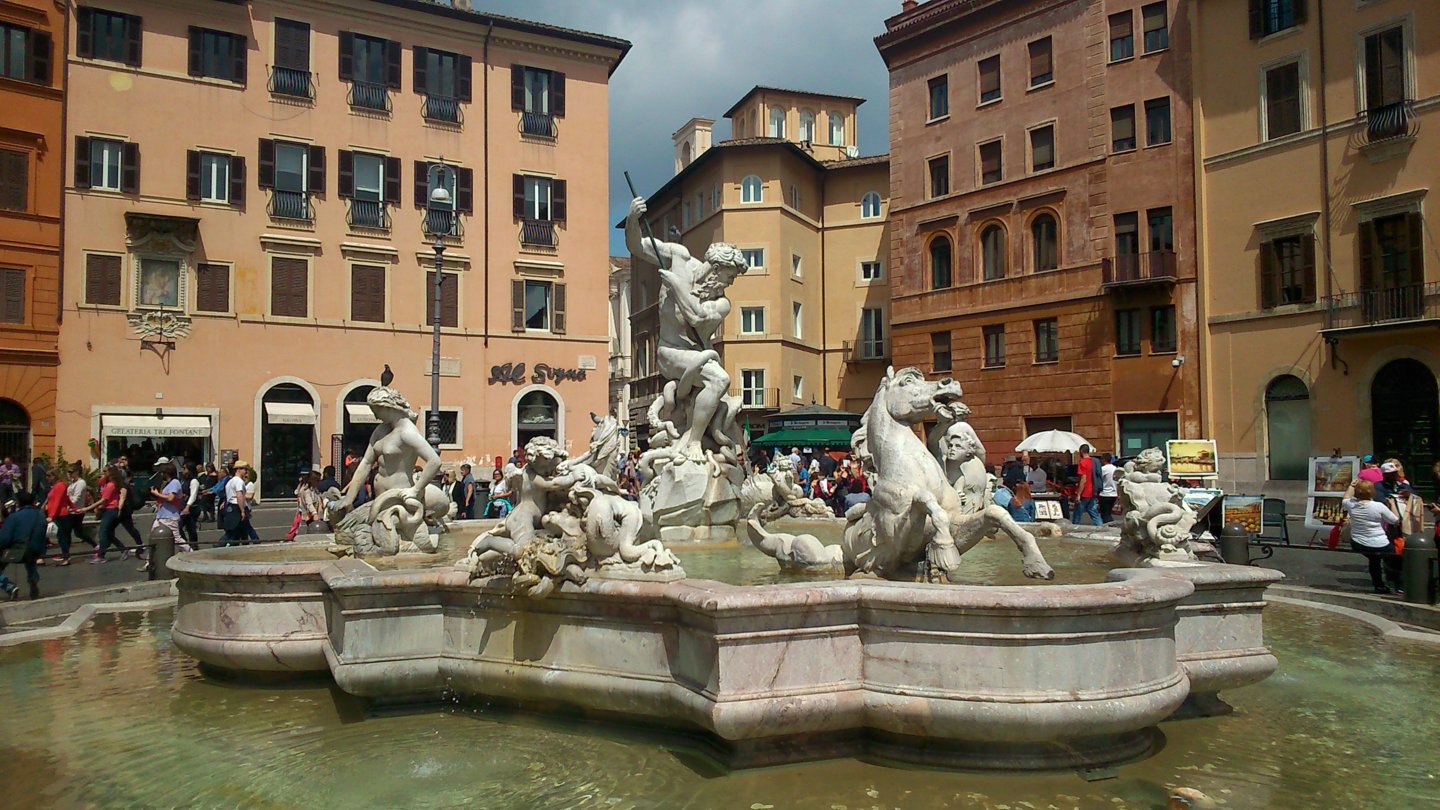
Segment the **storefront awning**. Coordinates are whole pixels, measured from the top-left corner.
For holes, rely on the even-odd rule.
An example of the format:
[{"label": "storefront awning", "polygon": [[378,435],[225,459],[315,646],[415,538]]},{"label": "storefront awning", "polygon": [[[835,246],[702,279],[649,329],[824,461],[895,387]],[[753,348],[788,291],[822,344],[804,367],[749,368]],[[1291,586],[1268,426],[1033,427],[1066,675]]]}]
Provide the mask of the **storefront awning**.
[{"label": "storefront awning", "polygon": [[371,409],[367,404],[357,403],[345,403],[345,407],[350,424],[379,424],[380,420],[376,417]]},{"label": "storefront awning", "polygon": [[770,432],[750,442],[752,447],[817,447],[843,449],[849,448],[851,441],[851,432],[842,428],[807,428],[805,429],[784,429]]},{"label": "storefront awning", "polygon": [[268,402],[264,403],[268,423],[274,424],[315,425],[317,420],[315,411],[312,405],[305,403]]},{"label": "storefront awning", "polygon": [[207,438],[211,435],[211,425],[209,417],[203,416],[108,415],[103,415],[102,420],[102,434],[121,437],[184,437]]}]

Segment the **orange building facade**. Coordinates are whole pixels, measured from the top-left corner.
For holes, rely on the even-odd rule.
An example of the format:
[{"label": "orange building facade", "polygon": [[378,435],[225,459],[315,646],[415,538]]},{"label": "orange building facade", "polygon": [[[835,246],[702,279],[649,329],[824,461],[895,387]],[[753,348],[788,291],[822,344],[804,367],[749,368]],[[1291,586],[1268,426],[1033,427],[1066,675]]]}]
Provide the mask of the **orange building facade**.
[{"label": "orange building facade", "polygon": [[59,311],[64,112],[64,11],[48,0],[10,0],[0,4],[0,164],[0,346],[0,453],[23,465],[33,455],[55,454]]}]

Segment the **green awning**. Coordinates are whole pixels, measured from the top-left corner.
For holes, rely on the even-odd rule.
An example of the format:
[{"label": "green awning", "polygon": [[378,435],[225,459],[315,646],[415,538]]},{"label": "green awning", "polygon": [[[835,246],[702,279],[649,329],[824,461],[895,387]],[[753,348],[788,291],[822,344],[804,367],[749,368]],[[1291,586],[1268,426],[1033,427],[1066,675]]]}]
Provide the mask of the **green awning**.
[{"label": "green awning", "polygon": [[842,428],[808,428],[804,429],[784,429],[770,432],[750,442],[751,447],[816,447],[849,449],[851,441],[851,432]]}]

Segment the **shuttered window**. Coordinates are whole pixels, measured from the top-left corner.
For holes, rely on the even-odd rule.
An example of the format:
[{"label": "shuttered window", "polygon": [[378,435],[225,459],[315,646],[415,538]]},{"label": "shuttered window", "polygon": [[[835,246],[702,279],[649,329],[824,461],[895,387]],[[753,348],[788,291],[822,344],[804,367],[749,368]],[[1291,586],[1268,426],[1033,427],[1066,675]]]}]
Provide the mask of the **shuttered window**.
[{"label": "shuttered window", "polygon": [[191,26],[189,30],[188,63],[189,76],[214,78],[244,84],[246,80],[247,66],[247,38],[242,35]]},{"label": "shuttered window", "polygon": [[1268,69],[1265,74],[1265,94],[1266,138],[1271,139],[1299,132],[1301,128],[1300,66],[1298,61]]},{"label": "shuttered window", "polygon": [[1052,50],[1052,40],[1049,36],[1029,43],[1028,47],[1030,64],[1030,87],[1036,87],[1053,81]]},{"label": "shuttered window", "polygon": [[1112,151],[1117,152],[1133,150],[1136,148],[1135,126],[1135,113],[1133,105],[1127,105],[1122,107],[1112,108],[1111,112],[1112,134]]},{"label": "shuttered window", "polygon": [[23,270],[10,268],[0,268],[0,322],[14,324],[23,324],[26,320],[25,293],[26,275]]},{"label": "shuttered window", "polygon": [[355,321],[380,322],[385,321],[385,268],[381,266],[356,264],[351,267],[351,319]]},{"label": "shuttered window", "polygon": [[29,153],[6,149],[0,149],[0,210],[15,211],[28,211],[29,200],[28,183]]},{"label": "shuttered window", "polygon": [[1367,111],[1380,107],[1405,101],[1407,94],[1405,75],[1404,43],[1403,29],[1399,26],[1365,37],[1365,82]]},{"label": "shuttered window", "polygon": [[310,25],[286,19],[276,18],[274,22],[274,63],[277,67],[306,72],[310,72]]},{"label": "shuttered window", "polygon": [[1288,236],[1267,241],[1261,244],[1261,305],[1264,310],[1287,304],[1313,303],[1316,299],[1315,238],[1310,234]]},{"label": "shuttered window", "polygon": [[[458,288],[459,276],[455,273],[442,273],[440,292],[441,326],[447,328],[458,328]],[[424,298],[426,313],[425,323],[428,327],[434,325],[433,298],[435,275],[434,271],[428,271],[426,275],[426,286]]]},{"label": "shuttered window", "polygon": [[91,7],[82,6],[77,9],[76,51],[79,57],[112,61],[138,67],[141,63],[141,40],[142,26],[140,17]]},{"label": "shuttered window", "polygon": [[516,279],[512,283],[512,331],[547,330],[556,334],[564,334],[567,328],[566,287],[564,283]]},{"label": "shuttered window", "polygon": [[121,272],[122,260],[120,256],[91,254],[86,257],[85,302],[92,305],[117,306],[121,305]]},{"label": "shuttered window", "polygon": [[985,103],[1001,99],[1000,57],[996,55],[979,61],[978,65],[979,95],[980,103]]},{"label": "shuttered window", "polygon": [[13,79],[47,85],[51,83],[52,43],[50,33],[10,24],[0,24],[0,74]]},{"label": "shuttered window", "polygon": [[1054,142],[1054,126],[1043,126],[1030,131],[1031,161],[1033,171],[1043,171],[1055,167]]},{"label": "shuttered window", "polygon": [[416,46],[413,51],[414,89],[416,93],[440,99],[452,99],[467,103],[471,101],[472,87],[472,57],[439,50]]},{"label": "shuttered window", "polygon": [[1134,40],[1133,33],[1132,12],[1128,10],[1112,15],[1108,18],[1110,51],[1109,56],[1111,62],[1131,58],[1134,54]]},{"label": "shuttered window", "polygon": [[982,185],[999,182],[1003,179],[1002,156],[1002,143],[998,141],[993,141],[979,146],[979,153]]},{"label": "shuttered window", "polygon": [[196,268],[196,286],[195,309],[200,312],[212,312],[221,313],[230,311],[230,268],[226,265],[211,263],[199,263]]},{"label": "shuttered window", "polygon": [[1358,236],[1362,269],[1362,290],[1388,290],[1424,283],[1423,248],[1424,217],[1418,212],[1407,212],[1377,218],[1360,224]]},{"label": "shuttered window", "polygon": [[272,257],[271,270],[271,314],[276,316],[291,317],[308,317],[308,262],[303,259],[280,257]]},{"label": "shuttered window", "polygon": [[565,117],[565,73],[520,65],[512,65],[512,109],[531,114]]}]

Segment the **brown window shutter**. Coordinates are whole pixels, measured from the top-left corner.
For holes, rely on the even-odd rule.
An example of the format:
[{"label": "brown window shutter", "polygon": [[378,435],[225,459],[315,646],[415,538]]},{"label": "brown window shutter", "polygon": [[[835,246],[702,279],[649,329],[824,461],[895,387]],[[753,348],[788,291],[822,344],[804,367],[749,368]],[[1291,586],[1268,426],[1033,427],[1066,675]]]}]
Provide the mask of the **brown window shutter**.
[{"label": "brown window shutter", "polygon": [[338,178],[338,194],[341,198],[350,199],[354,197],[354,157],[353,152],[346,150],[338,150],[339,161]]},{"label": "brown window shutter", "polygon": [[[567,184],[564,179],[552,181],[552,190],[551,213],[552,219],[556,221],[567,221]],[[699,213],[697,209],[697,218]]]},{"label": "brown window shutter", "polygon": [[386,157],[384,164],[384,201],[389,204],[398,205],[401,201],[401,160],[397,157]]},{"label": "brown window shutter", "polygon": [[84,136],[76,136],[74,184],[77,189],[87,189],[91,187],[90,159],[91,149],[91,139]]},{"label": "brown window shutter", "polygon": [[429,189],[428,185],[429,165],[426,161],[414,161],[414,183],[415,207],[424,209],[428,206],[428,195]]},{"label": "brown window shutter", "polygon": [[230,178],[229,200],[232,205],[242,206],[245,202],[246,182],[245,159],[241,156],[231,156],[230,161]]},{"label": "brown window shutter", "polygon": [[466,168],[456,168],[456,208],[461,213],[469,214],[473,213],[473,170]]},{"label": "brown window shutter", "polygon": [[988,175],[1000,172],[1001,168],[1002,150],[999,141],[981,145],[980,150],[982,174]]},{"label": "brown window shutter", "polygon": [[203,33],[201,29],[191,25],[188,29],[188,76],[198,77],[203,75]]},{"label": "brown window shutter", "polygon": [[272,257],[271,300],[271,314],[276,316],[295,317],[306,317],[308,313],[308,265],[305,260],[283,257]]},{"label": "brown window shutter", "polygon": [[308,148],[308,178],[307,191],[323,195],[326,187],[325,180],[325,150],[323,146],[313,145]]},{"label": "brown window shutter", "polygon": [[1424,220],[1420,212],[1414,211],[1405,214],[1407,227],[1408,237],[1407,249],[1408,257],[1409,284],[1420,285],[1424,283],[1423,248],[1423,238]]},{"label": "brown window shutter", "polygon": [[425,95],[428,89],[428,77],[427,73],[428,63],[428,48],[421,46],[413,46],[413,89],[415,93]]},{"label": "brown window shutter", "polygon": [[76,35],[76,51],[78,56],[82,58],[93,58],[94,54],[93,43],[93,9],[84,6],[77,8],[76,17],[77,30]]},{"label": "brown window shutter", "polygon": [[1374,290],[1380,288],[1381,275],[1376,246],[1376,234],[1374,221],[1362,221],[1359,225],[1357,235],[1360,263],[1360,285],[1362,290]]},{"label": "brown window shutter", "polygon": [[398,90],[402,88],[402,44],[394,41],[387,41],[384,48],[387,67],[387,83],[390,88]]},{"label": "brown window shutter", "polygon": [[268,139],[260,139],[258,153],[258,168],[257,185],[263,189],[270,189],[274,187],[276,168],[275,141]]},{"label": "brown window shutter", "polygon": [[513,200],[513,214],[514,218],[523,220],[527,218],[528,213],[525,209],[525,176],[520,174],[512,174]]},{"label": "brown window shutter", "polygon": [[127,142],[123,145],[122,156],[121,179],[121,192],[133,194],[138,194],[140,171],[140,156],[138,144],[133,142]]},{"label": "brown window shutter", "polygon": [[552,71],[550,88],[551,98],[550,113],[556,117],[564,117],[566,108],[565,97],[565,74],[557,71]]},{"label": "brown window shutter", "polygon": [[1130,36],[1132,32],[1132,14],[1128,11],[1110,15],[1110,39],[1119,39]]},{"label": "brown window shutter", "polygon": [[1263,16],[1265,0],[1249,0],[1249,39],[1258,39],[1264,36],[1264,27]]},{"label": "brown window shutter", "polygon": [[186,175],[186,198],[193,201],[201,199],[201,153],[195,150],[187,150]]},{"label": "brown window shutter", "polygon": [[551,332],[557,334],[566,334],[566,283],[552,283],[552,295]]},{"label": "brown window shutter", "polygon": [[248,73],[248,37],[235,35],[232,51],[232,80],[243,85],[247,83]]},{"label": "brown window shutter", "polygon": [[339,34],[339,53],[338,78],[343,81],[350,81],[353,77],[354,39],[354,33],[342,30]]},{"label": "brown window shutter", "polygon": [[3,287],[3,305],[0,305],[0,321],[13,324],[23,324],[26,320],[25,293],[25,273],[22,269],[0,269],[0,287]]},{"label": "brown window shutter", "polygon": [[29,153],[0,149],[0,210],[19,211],[27,211],[29,206],[29,192],[28,183]]},{"label": "brown window shutter", "polygon": [[1277,306],[1280,300],[1279,289],[1279,273],[1278,260],[1273,241],[1263,241],[1260,247],[1260,296],[1262,309],[1271,309]]},{"label": "brown window shutter", "polygon": [[28,76],[30,81],[45,85],[52,84],[52,42],[51,35],[47,32],[33,29],[29,34],[29,55]]},{"label": "brown window shutter", "polygon": [[[447,328],[458,327],[458,273],[442,273],[440,282],[441,326]],[[424,299],[426,303],[426,326],[433,326],[434,322],[433,300],[435,279],[435,274],[433,270],[426,273],[426,287]]]},{"label": "brown window shutter", "polygon": [[208,263],[199,263],[196,269],[196,290],[195,307],[197,311],[210,312],[227,312],[229,308],[229,268],[223,265]]},{"label": "brown window shutter", "polygon": [[1307,303],[1316,302],[1316,241],[1313,234],[1302,237],[1304,268],[1302,276],[1302,302]]},{"label": "brown window shutter", "polygon": [[375,322],[384,322],[384,312],[385,267],[369,265],[352,265],[351,304],[351,319],[356,321]]},{"label": "brown window shutter", "polygon": [[523,110],[525,105],[525,99],[524,76],[525,70],[524,66],[512,64],[511,68],[512,110]]},{"label": "brown window shutter", "polygon": [[86,304],[120,306],[120,293],[121,257],[110,255],[92,255],[86,258],[85,299]]},{"label": "brown window shutter", "polygon": [[1030,43],[1031,76],[1032,82],[1038,77],[1052,73],[1052,39],[1048,37]]},{"label": "brown window shutter", "polygon": [[125,27],[127,64],[139,67],[142,63],[142,18],[132,15],[126,15]]},{"label": "brown window shutter", "polygon": [[459,102],[468,103],[472,101],[472,75],[473,69],[471,56],[462,55],[457,58],[456,71],[456,91]]},{"label": "brown window shutter", "polygon": [[982,95],[1000,91],[1001,87],[1000,76],[1000,61],[998,55],[979,61],[979,75],[980,91]]},{"label": "brown window shutter", "polygon": [[274,60],[276,66],[309,72],[310,67],[309,50],[310,28],[308,24],[279,18],[275,19],[274,44]]},{"label": "brown window shutter", "polygon": [[525,283],[522,279],[512,280],[512,331],[519,332],[525,332]]}]

